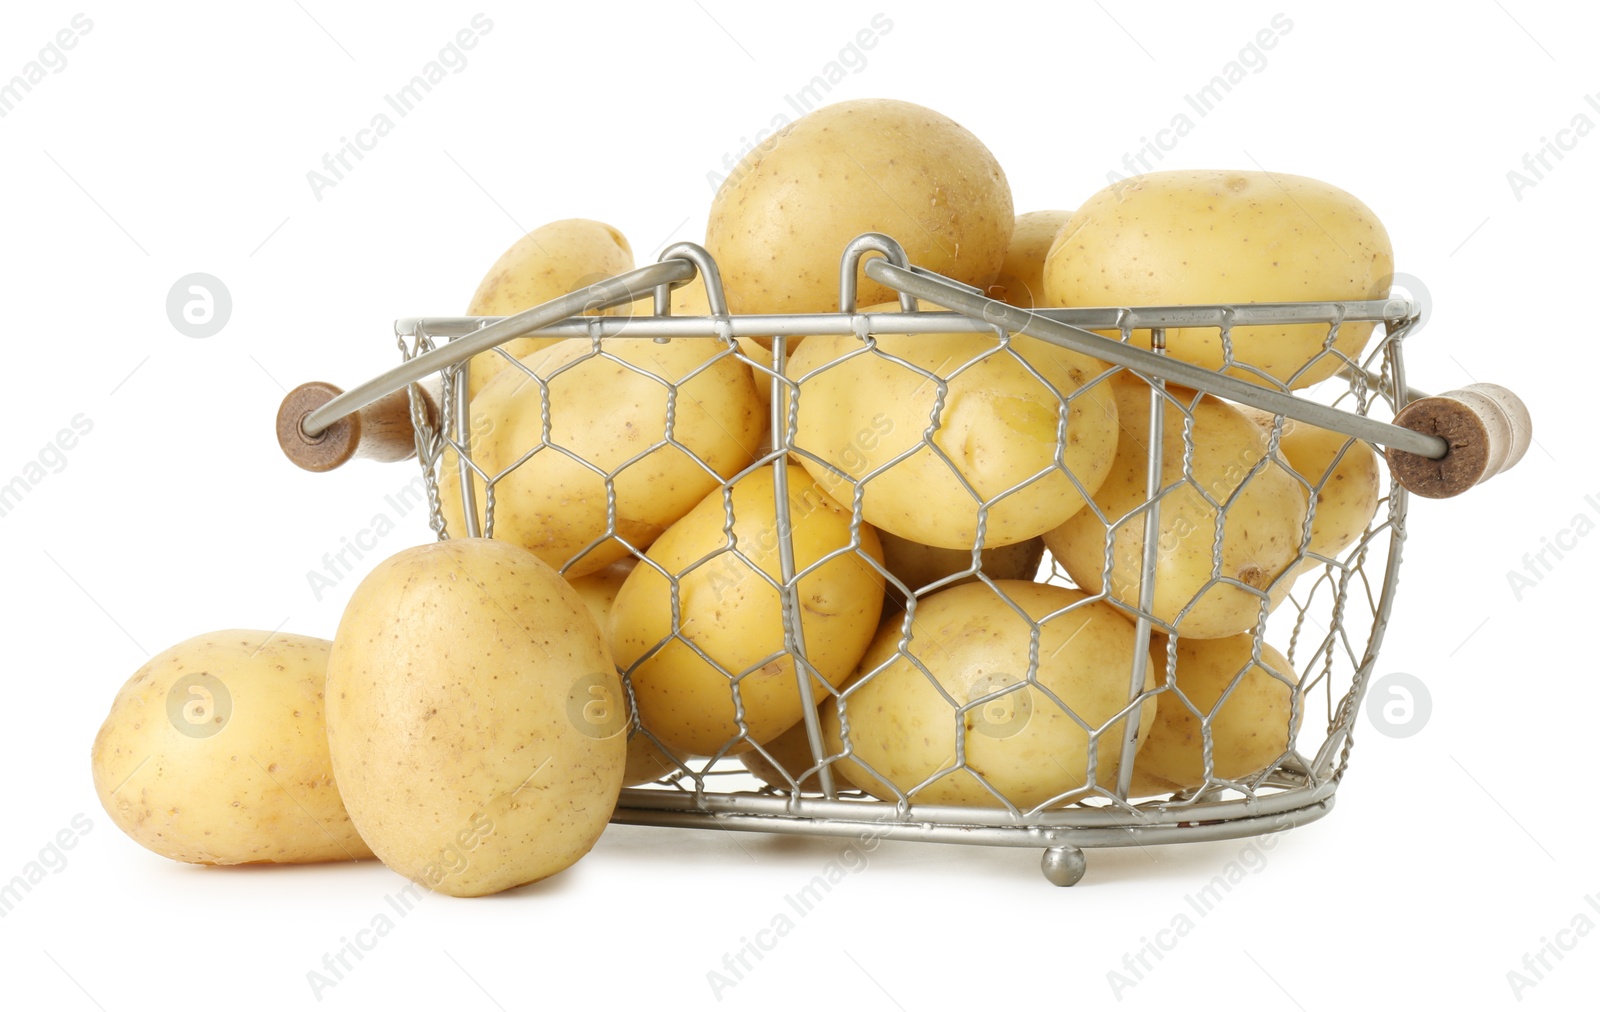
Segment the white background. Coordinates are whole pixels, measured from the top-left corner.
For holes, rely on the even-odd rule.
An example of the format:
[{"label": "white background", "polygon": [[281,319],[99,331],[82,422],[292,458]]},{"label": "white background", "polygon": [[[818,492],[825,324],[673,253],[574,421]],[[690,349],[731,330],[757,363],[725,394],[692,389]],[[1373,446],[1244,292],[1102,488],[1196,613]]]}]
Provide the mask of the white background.
[{"label": "white background", "polygon": [[[1426,282],[1434,315],[1408,347],[1413,383],[1434,390],[1489,378],[1519,390],[1534,411],[1539,442],[1517,470],[1453,502],[1414,501],[1399,598],[1378,672],[1413,672],[1431,689],[1432,720],[1406,740],[1377,735],[1366,720],[1333,816],[1279,838],[1264,864],[1120,996],[1106,977],[1247,846],[1227,843],[1092,853],[1083,884],[1059,891],[1039,877],[1036,852],[885,843],[720,1001],[728,1008],[934,1009],[1040,1000],[1079,1007],[1330,1009],[1371,1002],[1487,1008],[1520,1004],[1506,974],[1584,913],[1598,925],[1600,879],[1586,794],[1596,693],[1592,639],[1600,536],[1584,539],[1518,600],[1505,575],[1581,515],[1600,516],[1600,482],[1585,417],[1600,360],[1584,303],[1594,287],[1600,136],[1575,134],[1551,172],[1517,194],[1506,174],[1581,114],[1600,125],[1594,12],[1524,0],[1423,6],[1099,3],[979,6],[743,5],[722,1],[481,7],[494,26],[452,75],[319,200],[306,175],[359,129],[481,9],[453,4],[269,3],[83,7],[94,27],[0,122],[0,259],[8,353],[0,483],[19,473],[79,413],[94,428],[0,524],[4,548],[7,717],[1,743],[0,881],[20,872],[80,812],[93,823],[60,868],[0,920],[0,1003],[13,1008],[549,1008],[717,1006],[706,976],[843,849],[840,842],[614,827],[578,866],[543,884],[480,902],[431,896],[318,1001],[306,974],[369,922],[403,881],[378,864],[247,870],[180,867],[122,837],[96,803],[88,748],[117,688],[152,652],[209,629],[247,627],[331,636],[353,577],[317,601],[305,574],[385,508],[414,466],[358,464],[328,476],[299,473],[276,450],[271,423],[284,387],[315,378],[350,385],[394,364],[393,317],[461,312],[485,267],[527,227],[578,215],[620,226],[643,263],[670,239],[700,239],[715,171],[882,10],[893,26],[829,97],[894,96],[938,108],[985,139],[1007,170],[1019,211],[1076,205],[1180,111],[1195,123],[1159,167],[1261,167],[1323,178],[1359,195],[1388,225],[1399,269]],[[200,270],[224,280],[233,315],[216,337],[186,338],[168,322],[164,300],[175,279]],[[1527,1008],[1576,1008],[1600,984],[1600,937],[1563,934],[1576,948],[1519,997]],[[0,14],[0,81],[23,69],[80,8],[34,2]],[[1204,118],[1184,102],[1282,12],[1293,22],[1265,61]],[[414,513],[362,564],[429,537]]]}]

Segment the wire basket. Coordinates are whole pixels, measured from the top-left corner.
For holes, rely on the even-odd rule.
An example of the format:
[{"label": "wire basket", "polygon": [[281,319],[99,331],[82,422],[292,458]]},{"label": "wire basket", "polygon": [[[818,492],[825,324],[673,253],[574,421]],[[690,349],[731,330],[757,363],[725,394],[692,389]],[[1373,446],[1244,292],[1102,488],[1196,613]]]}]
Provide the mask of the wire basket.
[{"label": "wire basket", "polygon": [[[427,484],[433,530],[441,537],[495,535],[501,488],[540,454],[562,454],[585,471],[607,507],[604,528],[568,562],[568,572],[591,552],[620,551],[655,569],[674,602],[664,636],[620,668],[629,696],[631,758],[654,757],[658,779],[623,790],[614,823],[1039,847],[1048,880],[1070,886],[1084,875],[1084,848],[1232,838],[1282,830],[1326,815],[1348,762],[1355,722],[1393,606],[1410,486],[1429,495],[1452,494],[1515,463],[1528,439],[1514,396],[1496,387],[1426,399],[1407,387],[1400,345],[1420,312],[1406,297],[1362,302],[1023,310],[911,265],[892,238],[869,233],[849,245],[841,262],[840,313],[730,316],[712,257],[692,243],[671,247],[658,262],[509,318],[427,318],[396,322],[404,364],[347,394],[322,384],[311,399],[287,399],[278,424],[286,448],[314,442],[325,456],[301,465],[324,470],[355,454],[393,460],[416,452]],[[584,342],[563,369],[599,358],[641,373],[615,351],[617,339],[693,338],[719,347],[677,383],[660,378],[667,409],[647,448],[624,459],[584,460],[559,442],[548,394],[559,373],[536,377],[501,345],[530,335]],[[942,443],[952,385],[984,366],[1026,373],[1055,392],[1058,419],[1054,464],[1001,489],[973,487]],[[974,531],[966,556],[918,586],[900,578],[870,547],[879,540],[864,516],[884,475],[918,456],[946,464],[973,501]],[[708,503],[720,492],[726,543],[674,569],[652,560],[650,543],[619,525],[617,481],[651,452],[687,453],[703,468]],[[833,369],[865,368],[862,359],[916,377],[929,406],[924,428],[873,454],[807,445],[800,421],[806,397]],[[1375,515],[1350,546],[1331,556],[1311,550],[1311,522],[1334,474],[1296,475],[1279,449],[1286,417],[1345,434],[1345,451],[1362,442],[1391,448]],[[1021,499],[1077,494],[1107,531],[1098,575],[1048,555],[1021,579],[1072,590],[1041,592],[985,571],[990,532]],[[726,740],[690,753],[659,737],[641,714],[636,677],[673,643],[725,678],[732,719]],[[710,655],[686,626],[680,592],[716,564],[759,581],[784,615],[781,648],[734,664]],[[846,676],[818,668],[826,643],[807,648],[804,592],[823,566],[847,563],[874,575],[884,588],[878,663]],[[769,392],[768,445],[719,471],[678,433],[697,379],[727,360],[742,363]],[[467,397],[470,358],[496,348],[543,396],[540,438],[493,471],[479,463]],[[1223,567],[1231,520],[1254,482],[1281,464],[1308,505],[1288,564],[1247,583]],[[1143,501],[1108,514],[1067,460],[1085,398],[1107,399],[1119,383],[1121,439],[1142,442]],[[1024,666],[973,680],[957,695],[933,669],[946,647],[916,616],[953,608],[958,586],[963,600],[995,607]],[[1213,699],[1189,698],[1177,677],[1185,627],[1197,610],[1229,593],[1255,615]],[[1239,481],[1222,488],[1198,480],[1205,393],[1272,413],[1264,452],[1238,463]],[[1233,358],[1235,327],[1318,326],[1328,335],[1310,367],[1338,375],[1301,393]],[[1177,609],[1156,602],[1163,510],[1173,517],[1180,495],[1203,504],[1196,520],[1211,536],[1211,579]],[[1070,640],[1114,607],[1133,655],[1113,677],[1117,697],[1083,714],[1055,680],[1060,664],[1087,664]],[[1215,725],[1252,678],[1279,682],[1272,758],[1246,773],[1220,768]],[[871,721],[892,679],[910,679],[946,756],[907,773]],[[1187,714],[1201,773],[1188,783],[1140,781],[1137,755],[1166,696]],[[820,560],[795,552],[794,461],[847,517],[847,532]],[[772,475],[771,559],[763,570],[735,531],[734,485],[763,471]],[[799,706],[795,726],[782,737],[754,727],[745,699],[776,664]],[[900,335],[967,335],[974,355],[930,369],[884,348]],[[1165,334],[1179,327],[1217,332],[1227,371],[1209,371],[1163,356]],[[1033,349],[1050,345],[1106,363],[1070,391],[1039,371]],[[799,376],[785,366],[796,338],[841,335],[844,353]],[[899,293],[892,311],[856,312],[856,285],[862,273]],[[669,292],[697,277],[706,287],[707,316],[672,316]],[[655,316],[579,315],[631,302],[654,291]],[[1374,331],[1357,360],[1336,343],[1354,327]],[[1130,584],[1113,529],[1137,536]],[[1464,404],[1493,431],[1461,435]],[[443,495],[460,496],[460,531],[447,525]],[[418,383],[436,373],[443,387],[431,396]],[[748,339],[771,338],[771,355]]]}]

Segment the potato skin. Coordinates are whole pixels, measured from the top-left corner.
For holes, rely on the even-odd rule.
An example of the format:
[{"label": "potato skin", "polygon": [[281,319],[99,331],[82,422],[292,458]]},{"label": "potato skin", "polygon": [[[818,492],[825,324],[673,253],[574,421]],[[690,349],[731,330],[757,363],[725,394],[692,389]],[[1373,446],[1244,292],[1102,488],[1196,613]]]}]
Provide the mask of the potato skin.
[{"label": "potato skin", "polygon": [[[519,239],[496,260],[480,283],[467,308],[467,316],[510,316],[634,267],[632,248],[620,231],[604,223],[586,219],[563,219],[538,227]],[[475,397],[493,378],[511,365],[499,351],[488,351],[472,357],[469,372],[469,397]],[[556,338],[516,338],[500,346],[515,359],[556,343]]]},{"label": "potato skin", "polygon": [[[847,243],[866,231],[884,232],[902,243],[911,262],[981,288],[993,282],[1010,241],[1014,215],[1010,187],[995,157],[973,134],[938,112],[910,103],[886,99],[860,99],[827,105],[786,126],[746,156],[719,188],[710,211],[705,245],[719,263],[734,313],[793,313],[837,310],[840,259]],[[861,306],[895,297],[884,285],[862,278],[857,300]]]},{"label": "potato skin", "polygon": [[[1131,794],[1146,795],[1200,787],[1205,784],[1203,725],[1178,692],[1203,715],[1210,716],[1213,747],[1213,776],[1219,780],[1246,781],[1281,757],[1289,747],[1296,673],[1281,653],[1267,643],[1261,643],[1259,663],[1253,660],[1254,638],[1249,633],[1219,639],[1197,640],[1179,637],[1176,644],[1175,688],[1159,694],[1156,719],[1136,760]],[[1164,684],[1168,647],[1164,636],[1153,651],[1160,662],[1158,684]],[[1219,705],[1223,692],[1231,688],[1227,700]],[[1298,730],[1300,713],[1295,713],[1293,727]]]},{"label": "potato skin", "polygon": [[333,779],[324,724],[324,686],[331,644],[326,640],[286,633],[249,630],[223,630],[194,637],[153,656],[122,687],[92,747],[94,787],[111,820],[135,841],[162,856],[197,864],[300,863],[371,858],[373,854],[352,825]]},{"label": "potato skin", "polygon": [[[1061,524],[1085,503],[1073,481],[1056,464],[1061,397],[1068,397],[1065,446],[1058,458],[1091,493],[1109,473],[1117,444],[1117,405],[1102,384],[1082,389],[1105,368],[1099,361],[1019,335],[1004,350],[991,334],[877,335],[874,350],[862,354],[862,341],[853,335],[809,336],[791,356],[787,373],[800,389],[794,441],[797,459],[841,504],[852,501],[855,481],[892,462],[896,462],[864,484],[862,514],[869,523],[911,541],[940,548],[971,549],[978,529],[979,505],[962,480],[995,504],[988,510],[984,548],[999,547],[1027,540]],[[931,441],[943,455],[924,443],[939,396],[938,385],[899,362],[908,362],[945,380],[947,389]],[[1021,491],[995,497],[1044,473]]]},{"label": "potato skin", "polygon": [[[1129,306],[1372,299],[1386,297],[1394,261],[1388,235],[1375,214],[1352,195],[1319,180],[1289,174],[1226,170],[1174,170],[1148,173],[1107,187],[1087,199],[1062,228],[1045,266],[1045,290],[1051,306]],[[1329,333],[1325,324],[1304,325],[1239,327],[1232,330],[1234,361],[1265,373],[1270,379],[1235,365],[1227,372],[1260,385],[1308,386],[1332,375],[1344,363],[1331,354],[1301,371],[1322,349]],[[1225,368],[1220,333],[1214,328],[1177,328],[1166,331],[1168,355],[1215,371]],[[1343,324],[1334,347],[1349,358],[1358,358],[1371,334],[1372,324]],[[1133,343],[1149,348],[1149,331],[1134,331]]]},{"label": "potato skin", "polygon": [[[1308,551],[1332,559],[1358,540],[1375,515],[1381,498],[1381,473],[1376,454],[1367,442],[1286,417],[1280,434],[1279,451],[1290,467],[1316,491]],[[1248,406],[1236,406],[1268,436],[1274,427],[1276,416]],[[1306,559],[1297,569],[1304,571],[1321,565],[1314,559]]]},{"label": "potato skin", "polygon": [[[1169,489],[1161,501],[1161,532],[1155,577],[1153,615],[1185,637],[1212,638],[1235,634],[1255,626],[1261,599],[1248,590],[1220,582],[1210,585],[1218,511],[1199,492],[1228,505],[1224,522],[1221,575],[1267,594],[1274,586],[1281,594],[1290,578],[1279,579],[1298,556],[1307,507],[1303,488],[1285,468],[1270,460],[1255,474],[1253,470],[1266,454],[1267,442],[1255,425],[1224,401],[1176,386],[1167,387],[1172,399],[1192,407],[1195,446],[1191,469],[1186,478],[1184,459],[1185,414],[1169,400],[1164,403],[1163,485]],[[1135,609],[1140,598],[1145,512],[1120,520],[1146,500],[1147,430],[1140,420],[1124,425],[1111,473],[1093,499],[1112,525],[1111,601]],[[1043,536],[1047,547],[1081,588],[1101,593],[1108,527],[1092,509],[1085,509]],[[1123,418],[1142,419],[1148,411],[1150,386],[1132,373],[1117,373],[1109,382]]]},{"label": "potato skin", "polygon": [[1011,240],[997,277],[986,294],[990,297],[1024,309],[1048,307],[1044,278],[1045,264],[1056,237],[1073,212],[1066,210],[1044,210],[1025,213],[1016,217]]},{"label": "potato skin", "polygon": [[[914,593],[934,583],[972,568],[971,550],[940,548],[919,544],[880,529],[879,534],[884,551],[885,569]],[[1044,546],[1041,538],[1033,538],[1022,542],[981,550],[979,571],[993,579],[1031,580],[1037,575],[1043,556]],[[903,609],[905,598],[892,583],[887,588],[889,603]],[[953,582],[951,586],[980,581],[976,575],[970,575]]]},{"label": "potato skin", "polygon": [[[642,550],[724,479],[746,467],[755,458],[765,421],[748,366],[728,353],[727,346],[712,338],[679,338],[660,344],[646,338],[604,338],[599,356],[588,341],[570,340],[527,357],[521,363],[549,385],[550,445],[521,460],[542,443],[545,394],[538,381],[519,369],[505,371],[472,402],[470,447],[477,466],[492,476],[515,464],[517,469],[497,484],[494,537],[519,544],[573,579],[603,568],[629,554],[629,547],[614,537],[584,551],[607,531],[606,477],[568,454],[616,476],[616,534]],[[440,497],[448,534],[465,533],[456,453],[445,451],[440,474]],[[713,469],[708,471],[680,449],[665,443],[669,395],[663,380],[678,384],[673,433],[678,441]],[[482,480],[473,475],[480,522],[486,502]]]},{"label": "potato skin", "polygon": [[[1001,802],[970,773],[955,769],[959,726],[964,727],[966,763],[1016,806],[1026,811],[1086,786],[1089,769],[1089,734],[1051,699],[1053,693],[1092,728],[1105,728],[1098,738],[1094,785],[1114,791],[1124,720],[1113,720],[1127,705],[1136,641],[1135,626],[1110,606],[1073,589],[1021,581],[998,581],[996,585],[1016,607],[980,583],[940,591],[917,604],[908,651],[938,682],[939,688],[897,649],[903,630],[899,623],[885,622],[839,701],[849,725],[851,755],[835,763],[852,783],[881,800],[897,800],[890,784],[910,794],[912,803],[998,806]],[[844,751],[839,710],[824,707],[824,734],[832,756]],[[1030,627],[1016,608],[1041,624],[1036,687],[1028,686]],[[1157,711],[1153,694],[1135,707],[1141,743]],[[964,706],[1010,684],[1022,687],[958,714],[945,695]],[[1147,671],[1146,692],[1154,688],[1154,664]]]},{"label": "potato skin", "polygon": [[[733,515],[730,543],[722,491],[713,492],[657,541],[620,590],[612,611],[611,644],[618,664],[629,672],[642,724],[675,753],[696,755],[738,754],[749,749],[749,741],[731,743],[738,733],[730,678],[689,646],[689,641],[733,676],[749,671],[739,682],[749,740],[766,743],[789,728],[804,715],[792,657],[784,648],[784,618],[776,583],[781,582],[772,467],[762,467],[734,483],[730,492]],[[787,465],[795,572],[810,570],[800,580],[801,616],[807,658],[824,681],[842,685],[874,634],[883,601],[883,578],[862,555],[882,563],[882,550],[873,528],[860,525],[859,551],[843,551],[851,545],[851,516],[811,482],[802,468]],[[662,571],[677,576],[680,621],[674,630],[672,588]],[[814,683],[814,699],[829,691]]]},{"label": "potato skin", "polygon": [[339,625],[328,667],[328,736],[333,768],[352,819],[379,857],[392,869],[434,890],[462,897],[489,894],[541,879],[570,866],[592,847],[616,806],[626,758],[626,723],[622,687],[605,644],[581,597],[552,569],[516,545],[488,539],[456,539],[409,548],[379,564],[356,589]]}]

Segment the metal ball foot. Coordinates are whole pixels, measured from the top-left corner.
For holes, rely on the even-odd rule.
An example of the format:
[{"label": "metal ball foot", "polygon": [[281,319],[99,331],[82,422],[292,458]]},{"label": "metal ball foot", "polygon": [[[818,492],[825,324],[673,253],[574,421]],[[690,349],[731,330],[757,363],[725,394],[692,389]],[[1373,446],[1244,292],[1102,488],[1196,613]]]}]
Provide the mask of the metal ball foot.
[{"label": "metal ball foot", "polygon": [[1047,880],[1057,886],[1066,887],[1074,885],[1082,879],[1086,870],[1086,858],[1082,849],[1072,846],[1051,847],[1044,852],[1041,864],[1043,873]]}]

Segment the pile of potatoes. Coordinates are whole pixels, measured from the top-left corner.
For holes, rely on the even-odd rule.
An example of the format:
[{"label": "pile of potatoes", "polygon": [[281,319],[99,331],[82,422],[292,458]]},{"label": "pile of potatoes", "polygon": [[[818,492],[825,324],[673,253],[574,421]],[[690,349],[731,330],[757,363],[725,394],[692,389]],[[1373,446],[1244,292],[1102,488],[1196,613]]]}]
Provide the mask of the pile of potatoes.
[{"label": "pile of potatoes", "polygon": [[[1376,457],[1368,444],[1146,378],[1023,335],[929,334],[789,338],[784,361],[764,339],[703,337],[515,340],[468,362],[469,424],[444,454],[438,474],[447,539],[384,561],[355,591],[333,642],[235,631],[180,644],[129,680],[95,744],[95,782],[116,822],[142,843],[175,859],[213,863],[376,857],[428,887],[465,896],[497,891],[564,869],[594,845],[624,786],[650,783],[729,756],[778,791],[854,790],[880,799],[1032,809],[1112,796],[1125,772],[1137,797],[1225,784],[1248,789],[1293,750],[1303,704],[1294,667],[1257,633],[1298,577],[1338,561],[1367,531],[1381,499]],[[865,231],[895,236],[916,263],[1021,307],[1370,299],[1386,284],[1393,263],[1382,224],[1355,197],[1312,179],[1253,171],[1157,172],[1090,195],[1077,210],[1016,213],[1004,171],[976,136],[937,112],[897,100],[858,100],[820,108],[749,153],[713,199],[706,236],[733,314],[837,312],[840,252]],[[624,234],[603,222],[569,218],[536,228],[495,261],[468,306],[469,315],[511,315],[635,266]],[[1371,326],[1343,325],[1170,330],[1168,355],[1279,389],[1307,388],[1362,354]],[[228,686],[231,714],[215,737],[191,735],[171,707],[200,671]],[[1155,404],[1164,415],[1163,476],[1153,581],[1145,587],[1148,425]],[[711,302],[700,279],[672,292],[674,315],[707,316]],[[489,538],[465,538],[462,457]],[[895,292],[861,277],[861,312],[896,311]],[[643,294],[609,315],[651,316],[653,292]],[[270,780],[322,830],[309,833]],[[1142,645],[1134,620],[1143,613],[1153,633]]]}]

